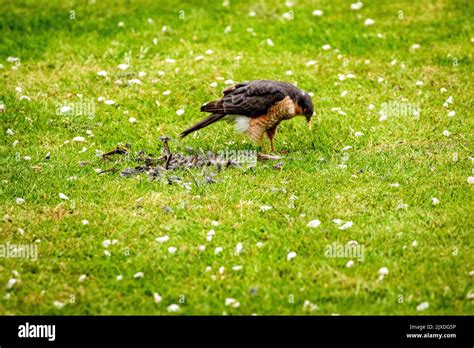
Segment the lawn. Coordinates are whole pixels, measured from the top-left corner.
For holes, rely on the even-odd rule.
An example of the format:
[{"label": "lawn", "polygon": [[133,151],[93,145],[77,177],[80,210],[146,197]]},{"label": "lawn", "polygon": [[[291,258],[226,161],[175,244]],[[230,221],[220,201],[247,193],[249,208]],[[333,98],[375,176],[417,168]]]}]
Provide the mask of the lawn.
[{"label": "lawn", "polygon": [[[362,8],[347,1],[206,1],[9,1],[0,1],[0,110],[1,122],[0,191],[0,314],[80,315],[84,314],[285,315],[474,315],[473,200],[473,32],[474,3],[470,1],[363,1]],[[309,130],[303,117],[282,123],[275,140],[282,159],[220,169],[215,166],[165,171],[161,179],[152,180],[145,174],[124,177],[120,171],[136,165],[137,151],[158,156],[164,147],[159,138],[167,135],[172,153],[263,151],[226,123],[218,123],[182,139],[177,134],[203,117],[199,109],[203,103],[217,99],[228,84],[255,79],[285,80],[312,94],[316,114]],[[105,161],[99,154],[130,144],[129,156],[115,155]],[[329,248],[359,251],[358,255],[327,254]],[[20,258],[22,249],[36,251]]]}]

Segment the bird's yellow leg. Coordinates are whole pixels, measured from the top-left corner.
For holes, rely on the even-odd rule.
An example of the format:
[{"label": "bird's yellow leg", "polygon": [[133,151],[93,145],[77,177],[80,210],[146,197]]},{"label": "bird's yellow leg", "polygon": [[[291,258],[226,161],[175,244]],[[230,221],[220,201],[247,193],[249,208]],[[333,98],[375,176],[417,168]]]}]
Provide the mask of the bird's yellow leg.
[{"label": "bird's yellow leg", "polygon": [[262,147],[264,152],[268,154],[268,152],[267,148],[265,144],[264,138],[262,136],[260,143]]},{"label": "bird's yellow leg", "polygon": [[274,143],[274,139],[276,132],[276,127],[270,129],[266,132],[268,137],[270,141],[271,148],[271,152],[275,153],[276,152],[275,150]]}]

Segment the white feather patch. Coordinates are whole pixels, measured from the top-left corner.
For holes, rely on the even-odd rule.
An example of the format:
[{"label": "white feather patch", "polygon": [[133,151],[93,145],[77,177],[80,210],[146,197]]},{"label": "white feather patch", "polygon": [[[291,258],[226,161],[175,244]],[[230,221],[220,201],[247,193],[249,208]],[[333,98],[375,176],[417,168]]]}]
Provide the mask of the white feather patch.
[{"label": "white feather patch", "polygon": [[249,122],[250,118],[245,116],[237,116],[235,119],[235,128],[238,133],[244,133],[248,131],[249,126]]}]

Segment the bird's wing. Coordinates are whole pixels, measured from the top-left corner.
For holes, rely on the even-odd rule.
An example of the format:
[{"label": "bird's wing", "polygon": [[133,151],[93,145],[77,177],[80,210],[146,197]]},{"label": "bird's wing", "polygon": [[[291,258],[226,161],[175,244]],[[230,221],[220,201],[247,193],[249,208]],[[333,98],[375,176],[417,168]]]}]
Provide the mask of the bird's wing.
[{"label": "bird's wing", "polygon": [[295,87],[289,84],[275,81],[259,80],[246,83],[239,84],[228,87],[224,92],[224,97],[220,100],[208,103],[201,108],[201,111],[224,114],[244,115],[251,117],[257,117],[266,114],[271,106],[282,100],[289,95],[290,89]]}]

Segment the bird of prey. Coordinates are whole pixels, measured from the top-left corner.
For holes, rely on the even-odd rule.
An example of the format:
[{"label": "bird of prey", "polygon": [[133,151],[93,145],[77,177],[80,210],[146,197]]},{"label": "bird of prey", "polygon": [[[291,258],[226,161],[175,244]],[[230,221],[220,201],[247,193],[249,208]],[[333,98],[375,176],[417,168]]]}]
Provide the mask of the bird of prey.
[{"label": "bird of prey", "polygon": [[310,96],[290,83],[270,80],[257,80],[248,82],[240,83],[228,87],[224,90],[222,99],[210,102],[201,107],[201,111],[211,113],[211,115],[185,130],[179,135],[183,137],[218,121],[223,120],[235,123],[236,130],[240,133],[248,133],[251,140],[262,145],[265,150],[264,139],[265,133],[269,138],[272,152],[276,151],[273,140],[278,126],[283,120],[287,120],[299,115],[304,116],[309,124],[314,111]]}]

